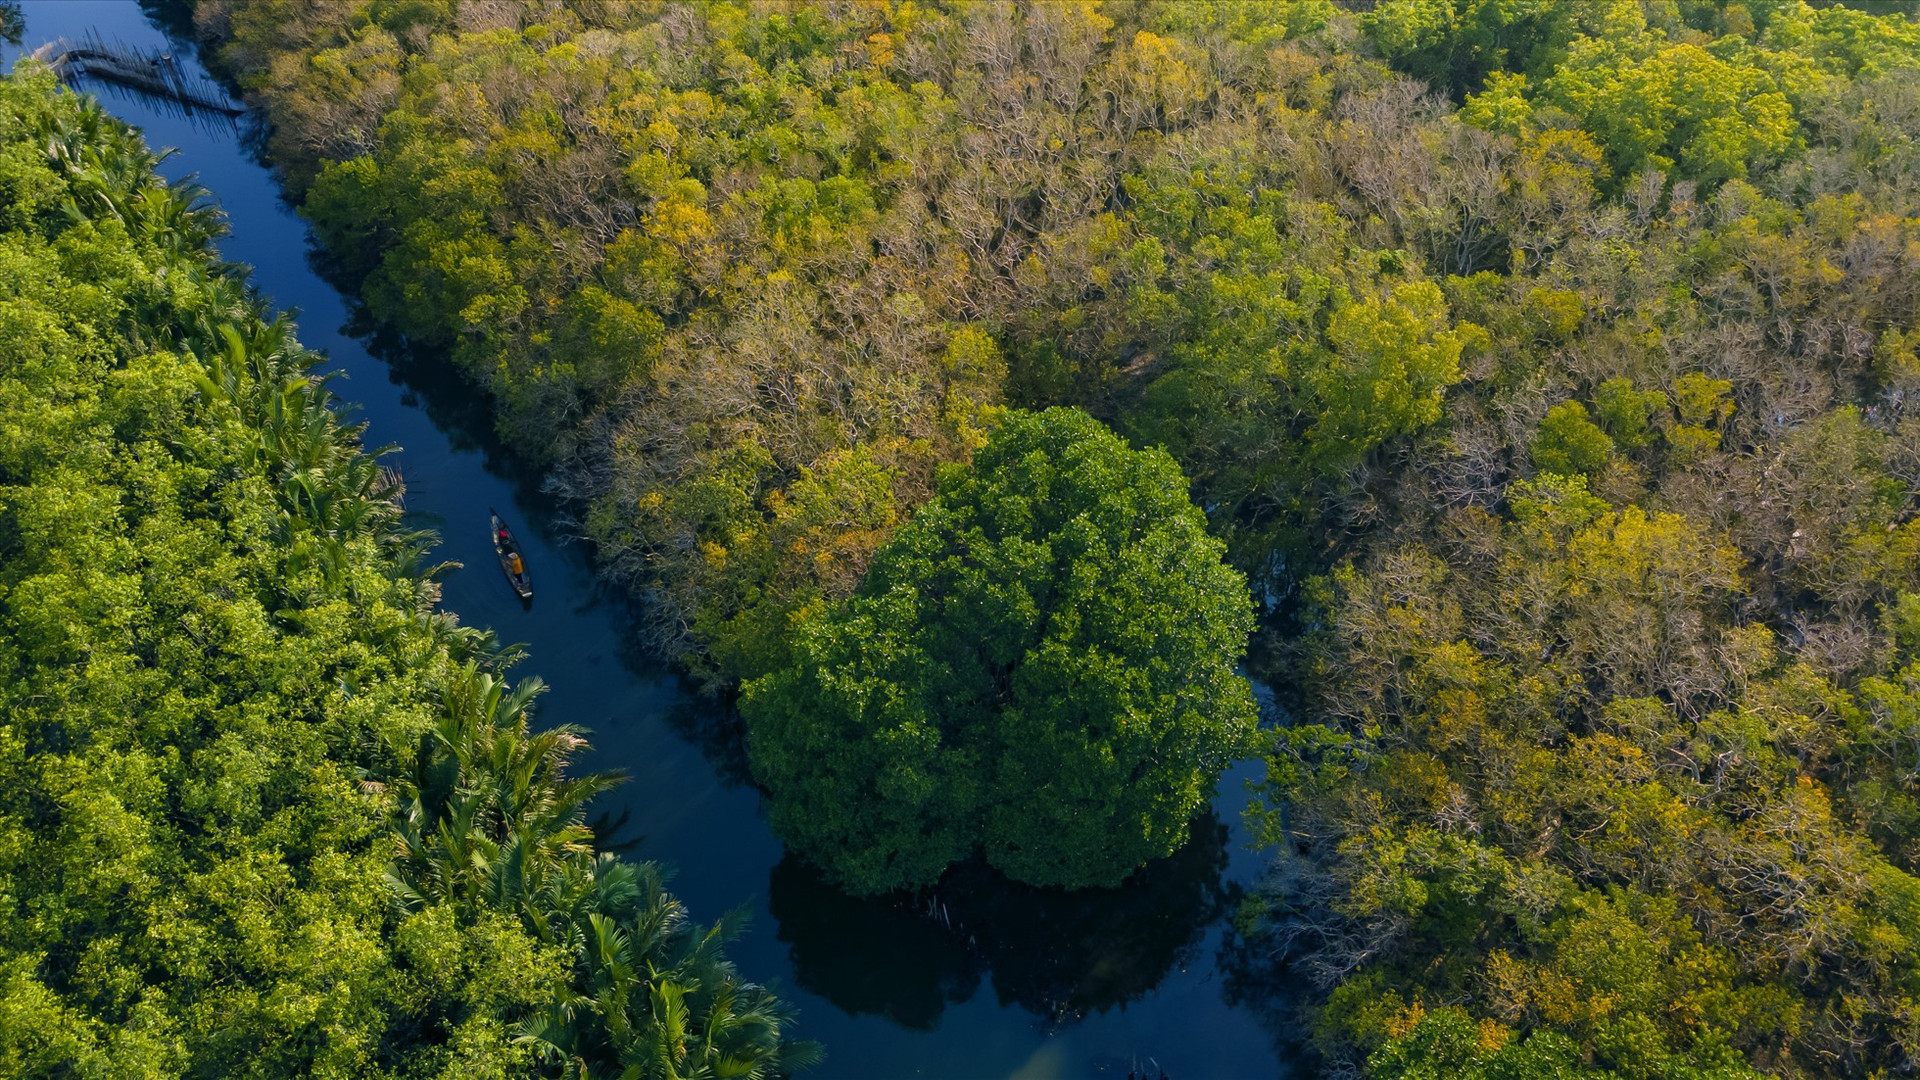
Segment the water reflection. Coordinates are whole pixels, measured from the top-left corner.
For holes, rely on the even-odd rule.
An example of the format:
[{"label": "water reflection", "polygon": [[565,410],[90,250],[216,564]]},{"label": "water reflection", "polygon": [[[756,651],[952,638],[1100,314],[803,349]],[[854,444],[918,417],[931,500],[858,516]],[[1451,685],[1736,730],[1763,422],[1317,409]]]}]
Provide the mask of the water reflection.
[{"label": "water reflection", "polygon": [[1315,1006],[1323,1001],[1324,987],[1317,987],[1307,974],[1300,970],[1263,916],[1283,900],[1272,891],[1276,884],[1271,878],[1259,886],[1243,901],[1244,911],[1231,921],[1215,956],[1215,971],[1221,976],[1223,1001],[1258,1018],[1279,1057],[1292,1065],[1290,1075],[1313,1076],[1324,1062],[1313,1040]]},{"label": "water reflection", "polygon": [[481,452],[486,470],[509,480],[516,487],[516,498],[531,497],[542,509],[547,500],[539,499],[540,475],[537,469],[509,452],[495,430],[490,403],[441,351],[418,348],[393,330],[376,322],[353,288],[348,286],[321,248],[309,246],[306,261],[314,273],[339,288],[349,317],[340,332],[360,344],[369,355],[383,364],[390,382],[404,388],[403,405],[422,409],[434,427],[445,435],[452,453]]},{"label": "water reflection", "polygon": [[[737,709],[689,686],[681,701],[668,711],[665,719],[681,738],[699,749],[722,784],[729,788],[753,785],[746,749],[745,727]],[[635,635],[630,635],[629,648],[639,657],[650,656]]]},{"label": "water reflection", "polygon": [[851,899],[824,881],[812,867],[788,853],[770,874],[769,902],[780,940],[789,944],[796,984],[825,998],[852,1015],[878,1015],[913,1030],[933,1030],[947,1003],[969,1000],[979,986],[983,965],[969,951],[965,936],[950,931],[902,899]]},{"label": "water reflection", "polygon": [[947,1005],[968,1001],[989,974],[1001,1006],[1015,1004],[1057,1026],[1128,1004],[1153,991],[1170,972],[1195,961],[1205,929],[1240,901],[1241,887],[1223,881],[1229,830],[1212,814],[1195,820],[1188,843],[1173,855],[1140,869],[1121,888],[1068,891],[1020,886],[977,862],[955,867],[926,895],[852,899],[824,881],[812,867],[789,854],[771,873],[769,903],[781,941],[788,944],[797,984],[850,1013],[879,1015],[909,1029],[932,1030]]},{"label": "water reflection", "polygon": [[[544,489],[540,468],[510,452],[495,429],[491,407],[443,352],[417,346],[371,319],[364,304],[348,297],[349,320],[342,329],[385,365],[389,380],[403,389],[403,404],[423,410],[454,451],[479,451],[489,471],[513,484],[515,503],[550,544],[591,543],[578,535],[578,524],[569,510]],[[674,677],[676,693],[664,717],[669,727],[704,756],[723,786],[730,789],[752,784],[745,752],[744,726],[735,708],[695,689],[685,679]],[[639,628],[638,603],[619,589],[596,585],[589,595],[591,603],[613,605],[619,632],[605,641],[629,673],[644,679],[662,676],[662,658],[649,648]],[[319,274],[339,273],[316,248],[309,249],[309,265]],[[445,531],[449,524],[415,513],[416,524]],[[632,851],[632,843],[611,850]],[[552,602],[551,589],[542,598]]]},{"label": "water reflection", "polygon": [[[1027,902],[997,878],[968,888],[958,875],[940,893],[954,929],[933,926],[910,905],[897,909],[912,920],[903,935],[861,915],[829,922],[835,915],[872,911],[829,890],[807,898],[804,871],[782,866],[775,874],[787,940],[776,940],[764,909],[768,876],[782,857],[750,786],[738,784],[737,726],[725,707],[696,701],[652,659],[630,648],[626,602],[597,588],[581,546],[557,546],[572,530],[537,491],[540,476],[499,453],[486,401],[440,357],[412,356],[391,341],[373,342],[376,359],[351,334],[366,327],[352,316],[353,296],[340,296],[314,272],[352,284],[350,269],[300,257],[309,238],[268,173],[257,166],[264,127],[252,119],[216,136],[134,102],[119,102],[115,112],[143,125],[154,145],[183,149],[163,167],[170,176],[198,171],[231,216],[234,234],[221,242],[225,257],[255,266],[255,282],[277,303],[305,308],[299,336],[352,378],[336,391],[363,404],[371,442],[404,446],[390,461],[407,475],[409,511],[443,532],[437,556],[467,563],[447,577],[446,609],[530,647],[533,659],[516,674],[541,674],[551,685],[538,715],[593,728],[594,754],[583,768],[623,768],[634,778],[602,803],[610,816],[598,822],[601,842],[680,867],[675,890],[697,918],[709,919],[751,897],[755,926],[729,953],[743,970],[789,991],[804,1035],[826,1040],[831,1056],[820,1076],[917,1076],[935,1080],[1041,1074],[1061,1080],[1114,1080],[1148,1064],[1178,1078],[1272,1076],[1277,1065],[1253,1016],[1224,1006],[1210,959],[1218,922],[1193,941],[1205,907],[1219,905],[1218,838],[1207,841],[1214,853],[1149,908],[1169,916],[1075,912]],[[26,5],[31,42],[98,29],[150,46],[165,42],[134,4],[37,0]],[[532,610],[523,609],[494,568],[483,516],[488,505],[519,514],[545,584]],[[178,0],[143,0],[186,57],[190,13]],[[1027,1011],[979,992],[990,977],[1002,1001],[1022,1003],[1051,1018],[1085,1017],[1065,1030],[1049,1032]],[[786,965],[796,956],[833,1001],[809,994]],[[1219,801],[1229,816],[1237,815],[1241,776],[1229,774]],[[1146,918],[1159,946],[1131,940],[1124,919]],[[1108,938],[1101,946],[1068,940],[1084,925]],[[1252,863],[1240,852],[1226,873],[1249,880]],[[1149,893],[1169,887],[1157,876],[1134,884]],[[909,956],[915,943],[955,955]],[[20,51],[0,45],[0,69]],[[1110,971],[1095,948],[1116,951]],[[876,978],[860,1007],[861,979]]]}]

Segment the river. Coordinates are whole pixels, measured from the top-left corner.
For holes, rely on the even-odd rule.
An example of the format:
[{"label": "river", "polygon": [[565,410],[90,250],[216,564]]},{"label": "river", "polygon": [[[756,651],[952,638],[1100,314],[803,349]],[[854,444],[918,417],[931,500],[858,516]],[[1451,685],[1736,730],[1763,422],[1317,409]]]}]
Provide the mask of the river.
[{"label": "river", "polygon": [[[583,724],[594,731],[592,767],[623,769],[631,779],[604,806],[634,855],[676,868],[672,887],[699,919],[745,904],[753,918],[729,954],[746,975],[773,985],[798,1008],[800,1034],[826,1043],[828,1062],[809,1076],[1073,1079],[1168,1075],[1173,1080],[1280,1076],[1288,1071],[1257,1009],[1229,1005],[1219,962],[1230,909],[1264,862],[1243,843],[1239,822],[1248,764],[1224,777],[1213,818],[1201,821],[1189,846],[1114,890],[1072,894],[1022,888],[983,874],[952,874],[927,908],[848,899],[788,859],[764,821],[756,791],[742,782],[723,716],[626,643],[624,605],[598,589],[584,548],[566,543],[537,484],[491,437],[484,401],[431,364],[386,364],[350,329],[351,305],[308,266],[308,232],[232,126],[198,125],[132,96],[105,95],[115,114],[144,129],[151,145],[178,150],[162,167],[171,178],[194,174],[223,206],[232,232],[219,244],[226,258],[252,267],[254,284],[274,305],[297,310],[300,338],[345,377],[334,388],[368,424],[367,442],[403,448],[387,460],[404,473],[409,513],[442,534],[439,557],[465,564],[445,579],[444,607],[530,649],[516,675],[539,674],[551,688],[538,704],[541,718]],[[27,0],[25,48],[0,51],[1,66],[46,40],[97,31],[105,40],[192,53],[149,22],[135,0]],[[522,606],[501,575],[486,536],[488,507],[498,508],[527,545],[536,598]]]}]

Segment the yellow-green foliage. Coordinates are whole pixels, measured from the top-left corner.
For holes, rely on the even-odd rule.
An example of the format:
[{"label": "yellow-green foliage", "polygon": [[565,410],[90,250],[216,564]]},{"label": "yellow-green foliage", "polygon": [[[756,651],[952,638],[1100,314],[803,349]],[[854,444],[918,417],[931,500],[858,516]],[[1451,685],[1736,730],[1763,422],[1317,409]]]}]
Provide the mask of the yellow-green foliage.
[{"label": "yellow-green foliage", "polygon": [[[656,1028],[622,1019],[610,1035],[600,1003],[645,1002],[650,991],[680,986],[701,1018],[688,1027],[680,1055],[729,1054],[771,1076],[811,1051],[781,1040],[778,1002],[740,982],[659,886],[655,870],[594,856],[582,806],[608,779],[559,775],[583,743],[570,728],[531,733],[525,711],[538,680],[505,697],[489,671],[506,661],[488,637],[434,611],[437,589],[420,564],[427,538],[402,529],[395,495],[283,320],[272,316],[210,246],[221,219],[192,186],[166,185],[134,131],[40,73],[0,81],[0,650],[0,1074],[31,1076],[523,1076],[577,1061],[614,1062]],[[654,974],[649,988],[608,978],[584,953],[584,926],[598,920],[652,929],[620,962]]]},{"label": "yellow-green foliage", "polygon": [[[580,502],[609,572],[648,598],[658,645],[725,683],[760,672],[788,614],[851,589],[875,543],[930,494],[935,466],[969,458],[1002,401],[1099,405],[1108,394],[1145,392],[1122,426],[1141,443],[1165,442],[1194,479],[1241,565],[1269,564],[1276,541],[1291,545],[1322,484],[1433,421],[1477,338],[1397,243],[1347,233],[1354,215],[1328,193],[1290,194],[1282,158],[1248,152],[1221,96],[1278,123],[1295,123],[1289,101],[1259,88],[1271,51],[1297,63],[1301,39],[1332,32],[1328,3],[966,6],[567,5],[476,13],[369,3],[329,17],[257,3],[207,3],[202,19],[223,33],[222,58],[275,117],[274,144],[322,241],[378,319],[451,358],[492,394],[513,444],[555,466],[557,487]],[[794,542],[796,485],[858,467],[860,504]],[[1377,87],[1387,74],[1376,65],[1350,64],[1357,84]],[[1050,43],[1010,54],[990,44],[1003,36]],[[1298,119],[1325,122],[1324,99]]]},{"label": "yellow-green foliage", "polygon": [[[1913,327],[1920,324],[1919,128],[1920,34],[1910,13],[1797,2],[1382,0],[1378,3],[419,5],[201,0],[201,21],[276,124],[275,147],[330,253],[386,323],[451,356],[496,396],[504,431],[549,457],[615,576],[646,597],[664,643],[725,682],[757,676],[749,701],[860,662],[897,666],[857,686],[909,685],[919,608],[856,596],[874,558],[993,430],[1002,406],[1080,405],[1140,447],[1162,446],[1273,619],[1261,666],[1294,705],[1259,825],[1283,852],[1281,887],[1254,904],[1265,951],[1318,978],[1313,1025],[1327,1054],[1382,1075],[1847,1076],[1920,1069],[1906,899],[1920,849],[1912,742],[1920,597],[1920,437]],[[892,809],[978,803],[977,774],[946,759],[937,723],[899,724],[884,812],[846,796],[812,823],[894,840],[844,855],[869,884],[925,880],[977,835]],[[872,865],[912,846],[914,865]]]}]

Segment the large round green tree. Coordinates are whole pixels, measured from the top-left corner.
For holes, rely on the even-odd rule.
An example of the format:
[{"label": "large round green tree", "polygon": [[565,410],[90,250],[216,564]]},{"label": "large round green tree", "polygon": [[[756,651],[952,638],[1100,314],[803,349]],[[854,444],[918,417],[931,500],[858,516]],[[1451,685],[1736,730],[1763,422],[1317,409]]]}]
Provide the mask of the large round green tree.
[{"label": "large round green tree", "polygon": [[752,768],[767,791],[773,825],[790,845],[856,893],[931,884],[947,866],[983,848],[989,863],[1024,883],[1077,887],[1114,884],[1148,860],[1171,853],[1252,731],[1257,713],[1249,686],[1236,670],[1254,619],[1244,578],[1224,563],[1176,463],[1160,450],[1133,451],[1098,422],[1074,409],[1009,414],[969,468],[952,467],[941,476],[937,494],[877,555],[855,595],[797,618],[790,665],[745,685],[742,701]]}]

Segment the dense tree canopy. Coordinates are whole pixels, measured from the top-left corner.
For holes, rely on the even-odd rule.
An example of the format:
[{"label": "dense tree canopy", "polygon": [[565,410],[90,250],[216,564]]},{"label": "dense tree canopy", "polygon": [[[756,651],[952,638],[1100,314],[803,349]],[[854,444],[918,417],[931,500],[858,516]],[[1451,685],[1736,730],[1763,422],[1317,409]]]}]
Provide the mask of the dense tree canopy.
[{"label": "dense tree canopy", "polygon": [[930,883],[950,864],[983,847],[989,864],[1026,883],[1077,887],[1114,884],[1150,859],[1168,855],[1186,838],[1188,821],[1207,804],[1220,771],[1245,746],[1256,716],[1250,688],[1235,669],[1253,620],[1244,580],[1225,564],[1174,463],[1159,451],[1134,451],[1083,412],[1058,409],[1007,415],[970,468],[950,467],[932,500],[880,550],[855,596],[806,610],[794,623],[790,665],[746,685],[742,700],[754,773],[769,791],[771,819],[792,845],[858,893]]},{"label": "dense tree canopy", "polygon": [[[1565,223],[1510,230],[1512,267],[1446,278],[1454,315],[1488,329],[1497,361],[1474,370],[1373,500],[1375,524],[1304,595],[1285,673],[1301,721],[1277,741],[1260,828],[1282,853],[1260,942],[1323,988],[1312,1009],[1315,1042],[1331,1057],[1384,1076],[1557,1075],[1574,1068],[1610,1076],[1865,1075],[1914,1067],[1915,782],[1888,739],[1902,727],[1915,641],[1904,627],[1920,577],[1911,536],[1918,499],[1908,335],[1920,313],[1914,294],[1911,94],[1920,48],[1910,23],[1836,8],[1699,6],[1558,7],[1614,22],[1565,29],[1563,51],[1515,52],[1460,85],[1464,119],[1581,165],[1583,194]],[[1458,8],[1459,23],[1431,28],[1437,56],[1487,39],[1478,20],[1527,10],[1491,4]],[[1367,17],[1376,35],[1428,6],[1382,4]],[[1381,40],[1389,55],[1416,68],[1429,55]],[[1536,25],[1518,40],[1552,45],[1554,32]],[[1517,196],[1548,178],[1519,172]]]},{"label": "dense tree canopy", "polygon": [[[218,55],[269,110],[273,147],[324,244],[376,317],[453,360],[495,394],[503,432],[526,453],[553,463],[555,488],[573,498],[610,574],[648,597],[659,645],[724,683],[764,673],[760,646],[806,604],[848,594],[880,542],[931,494],[935,466],[969,457],[995,404],[1077,404],[1174,453],[1239,563],[1265,584],[1300,548],[1324,493],[1383,446],[1431,424],[1481,334],[1452,318],[1438,281],[1337,188],[1294,186],[1288,145],[1318,138],[1332,91],[1309,76],[1334,10],[1324,3],[1234,3],[1212,5],[348,4],[355,14],[272,3],[200,3],[199,24],[223,44]],[[1342,61],[1342,89],[1381,97],[1378,114],[1415,104],[1376,67]],[[1338,171],[1378,171],[1358,139]],[[1440,244],[1444,215],[1424,214],[1424,229]]]},{"label": "dense tree canopy", "polygon": [[537,679],[509,689],[499,674],[515,657],[437,608],[425,536],[404,528],[395,488],[340,417],[315,360],[211,247],[222,220],[194,186],[164,184],[137,133],[40,72],[0,79],[0,1071],[11,1076],[526,1076],[634,1066],[639,1076],[686,1076],[724,1061],[770,1077],[812,1056],[786,1032],[780,1003],[734,973],[717,951],[726,933],[696,926],[661,888],[659,869],[595,854],[582,805],[612,780],[563,773],[585,744],[571,728],[532,731],[528,710]]},{"label": "dense tree canopy", "polygon": [[[1002,776],[988,747],[962,763],[928,687],[972,672],[916,660],[1028,643],[951,637],[941,536],[973,459],[1002,406],[1078,405],[1128,439],[1169,452],[1211,529],[1275,615],[1258,661],[1291,705],[1255,824],[1279,854],[1275,881],[1244,918],[1245,950],[1311,982],[1304,1017],[1330,1064],[1390,1076],[1864,1076],[1918,1068],[1920,793],[1913,741],[1920,627],[1920,29],[1909,10],[1782,0],[1425,0],[1068,4],[300,4],[201,0],[199,23],[273,121],[272,149],[334,258],[378,318],[453,359],[495,395],[503,431],[546,460],[614,577],[648,598],[660,644],[724,686],[741,679],[761,733],[832,735],[848,774],[761,765],[786,829],[851,882],[915,882],[995,835],[960,813]],[[881,797],[828,802],[827,790],[886,768]]]}]

